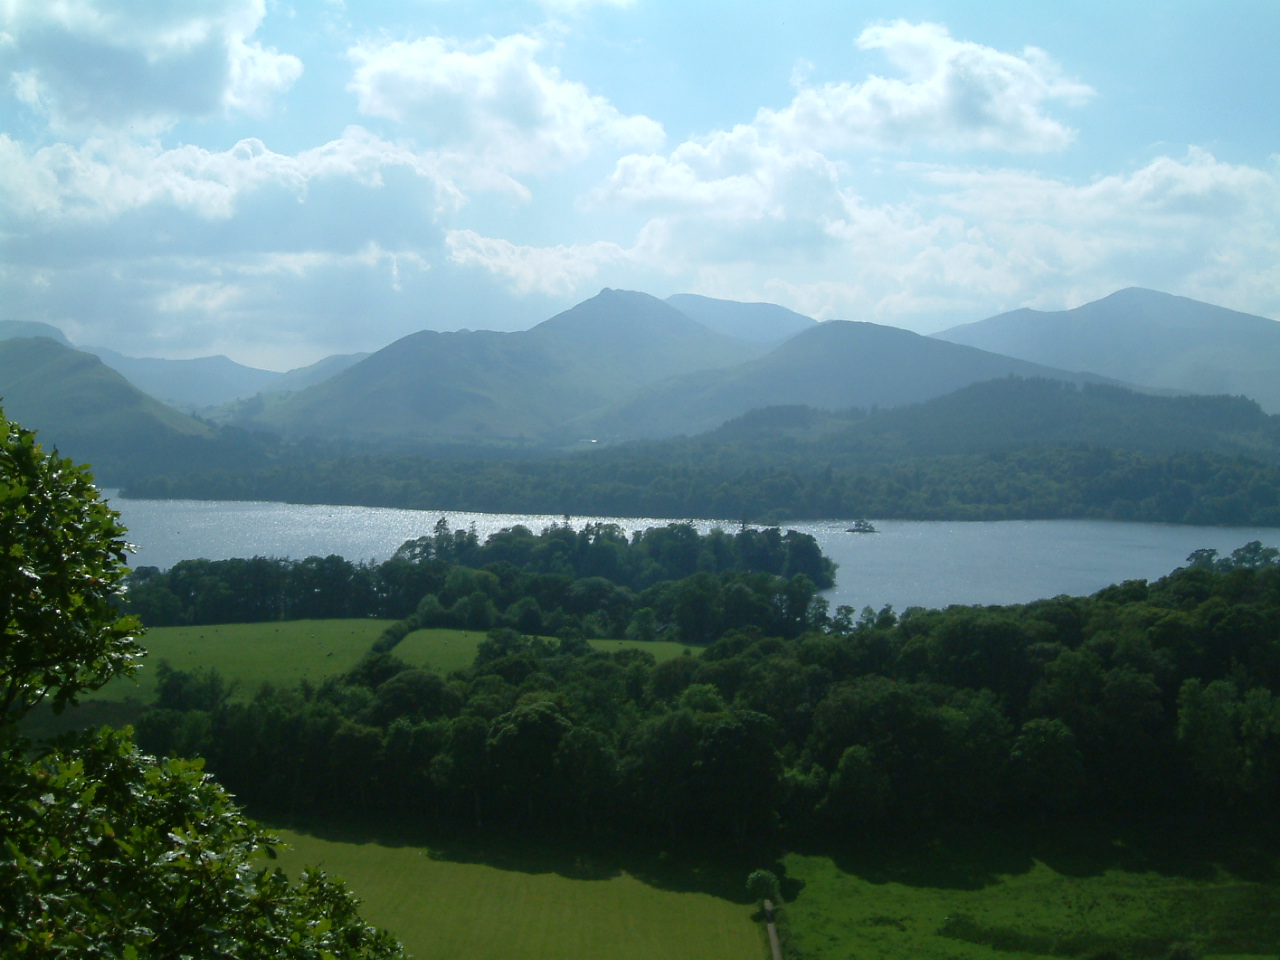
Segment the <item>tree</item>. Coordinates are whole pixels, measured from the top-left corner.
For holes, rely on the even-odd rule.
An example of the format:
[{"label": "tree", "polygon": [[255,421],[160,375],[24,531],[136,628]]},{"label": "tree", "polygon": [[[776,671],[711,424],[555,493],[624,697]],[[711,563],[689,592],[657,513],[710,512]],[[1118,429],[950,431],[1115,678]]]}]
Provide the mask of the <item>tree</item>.
[{"label": "tree", "polygon": [[769,870],[759,869],[752,872],[748,877],[746,886],[748,894],[752,899],[760,901],[769,900],[775,904],[779,903],[781,899],[779,878]]},{"label": "tree", "polygon": [[42,450],[32,435],[0,414],[0,609],[4,630],[0,653],[0,952],[7,957],[122,957],[128,960],[185,955],[248,958],[403,957],[393,938],[362,923],[349,892],[320,873],[305,873],[296,885],[262,861],[274,855],[275,838],[241,813],[218,784],[202,772],[201,761],[159,760],[140,754],[128,732],[103,731],[35,746],[18,735],[17,722],[43,700],[59,710],[114,677],[132,672],[141,653],[132,619],[118,617],[126,547],[117,515],[99,499],[88,470]]},{"label": "tree", "polygon": [[4,630],[0,653],[0,731],[22,719],[35,706],[46,699],[59,712],[83,691],[97,688],[114,676],[132,674],[143,651],[136,640],[137,620],[119,617],[115,606],[126,569],[124,531],[116,515],[99,499],[88,470],[42,451],[33,434],[7,419],[0,409],[0,587],[0,620]]}]

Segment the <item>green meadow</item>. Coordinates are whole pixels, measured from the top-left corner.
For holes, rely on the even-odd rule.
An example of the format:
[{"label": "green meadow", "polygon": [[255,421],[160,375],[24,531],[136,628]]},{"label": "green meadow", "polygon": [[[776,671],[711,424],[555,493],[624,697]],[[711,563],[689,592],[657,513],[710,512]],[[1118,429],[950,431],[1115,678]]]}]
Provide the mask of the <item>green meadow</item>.
[{"label": "green meadow", "polygon": [[342,879],[363,902],[362,913],[372,924],[392,930],[417,960],[654,960],[763,960],[768,954],[759,924],[752,920],[753,907],[708,893],[668,889],[647,883],[628,873],[583,862],[556,865],[552,862],[491,863],[451,858],[427,847],[332,840],[287,830],[281,834],[290,847],[279,855],[282,867],[295,878],[304,866],[317,866]]},{"label": "green meadow", "polygon": [[[178,670],[215,669],[227,679],[236,681],[235,699],[250,699],[262,684],[289,685],[305,679],[316,682],[353,668],[389,624],[389,620],[347,619],[150,628],[141,639],[148,652],[135,678],[116,680],[85,696],[84,700],[120,703],[133,700],[145,703],[155,698],[157,662],[164,660]],[[470,666],[485,632],[429,628],[410,633],[392,652],[411,665],[447,674]],[[617,640],[593,640],[592,646],[606,653],[635,648],[652,653],[659,662],[683,655],[690,649],[679,643]]]},{"label": "green meadow", "polygon": [[351,668],[385,629],[389,621],[366,619],[310,620],[183,627],[150,628],[141,639],[148,652],[134,680],[122,679],[111,682],[85,699],[118,701],[133,698],[145,702],[154,698],[156,686],[155,665],[162,659],[178,670],[215,669],[229,680],[238,681],[234,696],[248,700],[264,682],[279,685],[296,683],[304,679],[318,681]]},{"label": "green meadow", "polygon": [[1280,895],[1275,882],[1276,853],[1237,837],[1216,847],[1188,835],[1186,825],[1165,836],[1154,828],[1146,836],[1104,839],[1098,833],[1009,837],[987,830],[962,842],[913,844],[900,850],[882,849],[841,856],[790,854],[783,859],[785,892],[790,894],[784,930],[788,956],[796,960],[851,960],[871,957],[904,960],[1075,957],[1099,960],[1180,960],[1275,957],[1280,946]]}]

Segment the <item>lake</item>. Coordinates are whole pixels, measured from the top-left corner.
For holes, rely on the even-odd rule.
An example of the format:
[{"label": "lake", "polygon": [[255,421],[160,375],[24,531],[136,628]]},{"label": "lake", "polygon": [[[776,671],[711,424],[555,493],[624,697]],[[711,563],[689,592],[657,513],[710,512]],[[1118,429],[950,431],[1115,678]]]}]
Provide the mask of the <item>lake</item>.
[{"label": "lake", "polygon": [[[849,521],[792,522],[785,527],[814,535],[824,553],[839,564],[836,587],[827,593],[831,606],[927,606],[1018,603],[1060,594],[1084,595],[1125,579],[1155,579],[1182,565],[1189,553],[1204,546],[1226,553],[1252,540],[1280,546],[1280,528],[1198,527],[1094,521],[1010,521],[986,522],[892,521],[874,521],[878,533],[848,534]],[[429,533],[442,515],[452,529],[475,527],[480,537],[519,523],[537,531],[564,518],[555,516],[475,513],[254,502],[127,500],[106,492],[112,506],[119,511],[137,550],[130,563],[168,568],[182,559],[262,556],[288,558],[336,554],[351,560],[382,561],[406,541]],[[656,518],[574,518],[574,523],[613,522],[629,532],[673,521]],[[736,524],[699,521],[694,524],[703,532],[717,525],[732,531]]]}]

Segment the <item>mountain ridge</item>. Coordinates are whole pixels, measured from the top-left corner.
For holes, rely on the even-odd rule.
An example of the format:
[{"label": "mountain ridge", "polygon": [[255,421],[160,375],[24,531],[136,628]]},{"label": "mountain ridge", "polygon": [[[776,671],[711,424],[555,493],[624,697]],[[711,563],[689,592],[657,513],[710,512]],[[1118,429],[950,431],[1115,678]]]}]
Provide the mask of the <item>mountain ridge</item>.
[{"label": "mountain ridge", "polygon": [[1187,298],[1131,286],[1097,300],[1063,311],[1040,311],[1024,308],[935,333],[933,337],[1049,365],[1090,370],[1105,376],[1151,387],[1205,394],[1242,394],[1258,401],[1266,412],[1280,412],[1280,322]]}]

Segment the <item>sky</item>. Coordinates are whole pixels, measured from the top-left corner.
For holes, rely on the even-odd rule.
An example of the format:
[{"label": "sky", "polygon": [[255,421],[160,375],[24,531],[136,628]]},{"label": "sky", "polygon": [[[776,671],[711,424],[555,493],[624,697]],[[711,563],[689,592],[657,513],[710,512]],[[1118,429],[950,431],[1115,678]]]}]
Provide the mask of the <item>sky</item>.
[{"label": "sky", "polygon": [[1064,309],[1137,285],[1280,319],[1280,2],[919,2],[667,0],[351,0],[0,0],[0,318],[54,323],[77,344],[172,358],[223,354],[250,365],[285,370],[337,353],[375,350],[418,329],[524,329],[609,287],[778,303],[818,319],[865,320],[929,333],[1017,308]]}]

